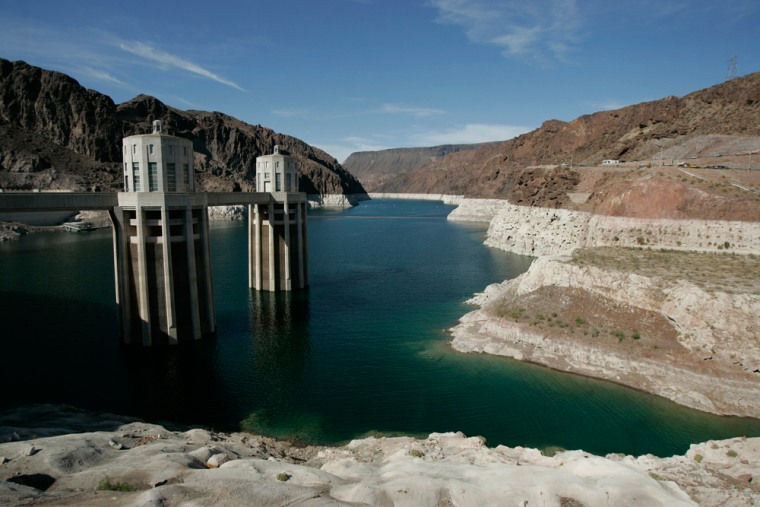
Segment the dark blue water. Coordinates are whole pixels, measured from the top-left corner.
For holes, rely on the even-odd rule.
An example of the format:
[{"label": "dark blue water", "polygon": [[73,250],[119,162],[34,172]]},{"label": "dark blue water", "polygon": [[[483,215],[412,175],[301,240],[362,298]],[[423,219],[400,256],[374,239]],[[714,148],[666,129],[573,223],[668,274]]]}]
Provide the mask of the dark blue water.
[{"label": "dark blue water", "polygon": [[218,430],[246,430],[315,443],[337,443],[371,433],[425,435],[434,431],[458,431],[486,437],[490,445],[579,448],[598,453],[618,452],[666,455],[683,452],[693,442],[743,435],[760,435],[760,421],[707,415],[630,389],[496,357],[459,354],[449,349],[445,330],[470,308],[463,301],[490,283],[513,277],[526,270],[532,259],[483,247],[485,225],[449,223],[445,218],[452,208],[437,202],[371,201],[347,211],[313,211],[309,217],[310,290],[278,295],[250,291],[247,286],[245,224],[227,222],[211,229],[218,333],[216,339],[161,349],[121,348],[117,335],[110,232],[40,234],[0,244],[0,293],[2,409],[32,402],[66,403],[89,409],[139,416],[152,421],[207,425]]}]

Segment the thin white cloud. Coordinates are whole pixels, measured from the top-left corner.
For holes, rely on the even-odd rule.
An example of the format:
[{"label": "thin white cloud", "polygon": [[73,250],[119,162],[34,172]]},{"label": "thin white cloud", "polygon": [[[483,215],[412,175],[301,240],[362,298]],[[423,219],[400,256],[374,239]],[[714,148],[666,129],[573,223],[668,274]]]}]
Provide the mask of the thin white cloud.
[{"label": "thin white cloud", "polygon": [[337,159],[342,164],[349,155],[356,152],[371,151],[378,151],[388,149],[392,147],[384,144],[379,144],[376,140],[358,136],[353,136],[340,139],[334,143],[310,143],[328,153]]},{"label": "thin white cloud", "polygon": [[407,114],[418,118],[427,117],[443,114],[445,113],[445,111],[436,109],[411,106],[403,104],[383,104],[377,111],[377,112],[393,114]]},{"label": "thin white cloud", "polygon": [[126,85],[123,81],[114,76],[108,72],[90,67],[80,67],[80,73],[99,80],[113,83],[121,85]]},{"label": "thin white cloud", "polygon": [[281,117],[290,118],[296,117],[309,118],[313,116],[313,112],[307,109],[276,109],[271,111],[274,114]]},{"label": "thin white cloud", "polygon": [[578,31],[581,21],[575,0],[533,0],[529,2],[522,0],[431,0],[432,5],[438,10],[438,22],[463,26],[469,39],[476,43],[493,45],[501,48],[506,57],[530,60],[543,65],[550,65],[556,62],[567,62],[578,41]]},{"label": "thin white cloud", "polygon": [[224,78],[194,63],[177,56],[165,52],[157,49],[150,45],[140,42],[135,42],[129,43],[123,42],[118,45],[122,50],[141,57],[145,59],[164,66],[182,69],[186,71],[212,80],[231,87],[241,91],[245,91],[243,88],[233,81]]},{"label": "thin white cloud", "polygon": [[623,108],[631,104],[628,104],[613,100],[609,100],[605,102],[597,102],[590,104],[592,108],[598,111],[611,111]]},{"label": "thin white cloud", "polygon": [[451,129],[441,132],[436,131],[418,134],[413,136],[413,140],[417,146],[433,146],[447,144],[472,144],[495,141],[502,141],[513,138],[533,129],[527,127],[501,124],[468,124],[461,127]]}]

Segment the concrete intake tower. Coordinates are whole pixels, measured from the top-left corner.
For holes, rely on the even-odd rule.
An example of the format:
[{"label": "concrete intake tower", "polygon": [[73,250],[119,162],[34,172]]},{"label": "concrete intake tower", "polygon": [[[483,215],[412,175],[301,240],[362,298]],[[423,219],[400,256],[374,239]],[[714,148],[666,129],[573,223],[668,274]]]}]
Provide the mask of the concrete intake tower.
[{"label": "concrete intake tower", "polygon": [[114,229],[114,248],[116,295],[122,338],[125,343],[139,343],[146,345],[169,343],[211,335],[216,331],[213,294],[213,283],[209,249],[209,234],[207,205],[201,194],[195,194],[193,171],[193,150],[192,141],[162,133],[160,121],[154,121],[153,133],[123,138],[124,192],[118,193],[118,206],[110,211]]},{"label": "concrete intake tower", "polygon": [[257,188],[263,188],[265,192],[247,193],[195,193],[192,141],[163,133],[160,121],[154,121],[152,134],[130,136],[123,139],[124,191],[117,194],[119,204],[109,210],[113,225],[116,296],[123,343],[149,346],[197,339],[216,333],[212,270],[209,241],[208,204],[247,204],[249,213],[249,288],[266,291],[287,291],[308,287],[306,211],[307,201],[304,193],[298,193],[298,173],[294,158],[275,145],[275,154],[257,157]]}]

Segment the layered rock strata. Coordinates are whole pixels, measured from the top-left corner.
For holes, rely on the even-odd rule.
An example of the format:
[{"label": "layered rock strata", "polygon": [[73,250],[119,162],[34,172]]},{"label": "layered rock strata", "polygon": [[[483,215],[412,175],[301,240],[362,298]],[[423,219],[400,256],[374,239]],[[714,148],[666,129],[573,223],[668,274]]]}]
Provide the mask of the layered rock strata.
[{"label": "layered rock strata", "polygon": [[578,248],[605,246],[666,249],[672,250],[756,254],[760,253],[760,222],[717,220],[693,220],[647,219],[601,215],[564,209],[518,206],[502,200],[490,199],[464,199],[449,216],[449,220],[477,220],[490,222],[485,245],[520,254],[533,256],[567,254]]},{"label": "layered rock strata", "polygon": [[[570,253],[584,247],[627,247],[757,255],[760,251],[760,222],[637,219],[603,216],[566,210],[515,206],[503,201],[465,199],[449,218],[453,220],[490,220],[486,245],[521,254],[540,256],[522,276],[490,287],[470,301],[481,308],[464,316],[452,331],[452,347],[463,352],[484,352],[529,361],[561,370],[609,380],[659,395],[686,406],[718,414],[760,417],[760,292],[743,286],[736,290],[727,279],[705,288],[681,276],[644,275],[627,270],[581,265],[571,262]],[[562,327],[546,327],[544,319],[552,312]],[[619,340],[594,339],[604,327]],[[720,264],[720,255],[706,260]]]}]

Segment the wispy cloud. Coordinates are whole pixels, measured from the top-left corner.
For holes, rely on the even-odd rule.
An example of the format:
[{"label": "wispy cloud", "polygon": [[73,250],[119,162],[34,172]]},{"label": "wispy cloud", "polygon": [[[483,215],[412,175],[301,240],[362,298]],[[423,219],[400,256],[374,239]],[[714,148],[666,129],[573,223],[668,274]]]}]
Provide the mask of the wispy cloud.
[{"label": "wispy cloud", "polygon": [[630,105],[619,101],[612,100],[608,100],[603,102],[595,102],[590,104],[590,107],[598,111],[612,111],[623,108]]},{"label": "wispy cloud", "polygon": [[275,115],[282,117],[289,118],[310,118],[314,116],[314,112],[308,109],[296,109],[292,108],[290,109],[275,109],[270,112]]},{"label": "wispy cloud", "polygon": [[86,66],[80,68],[80,73],[99,80],[121,85],[126,85],[123,81],[106,71],[97,69],[90,67]]},{"label": "wispy cloud", "polygon": [[348,156],[355,152],[387,150],[392,146],[379,143],[377,140],[369,138],[357,136],[352,136],[343,138],[334,143],[312,143],[316,146],[335,157],[339,162],[343,163]]},{"label": "wispy cloud", "polygon": [[402,104],[384,104],[375,112],[394,114],[404,114],[411,115],[418,118],[428,117],[442,114],[446,111],[435,109],[418,107]]},{"label": "wispy cloud", "polygon": [[413,140],[417,146],[432,146],[446,144],[470,144],[494,141],[501,141],[513,138],[533,129],[527,127],[501,124],[468,124],[463,126],[447,130],[442,132],[436,131],[418,134],[413,136]]},{"label": "wispy cloud", "polygon": [[438,21],[462,26],[470,40],[477,43],[494,45],[501,48],[505,57],[527,59],[546,66],[559,62],[567,62],[569,55],[575,48],[578,42],[578,32],[581,20],[576,4],[576,0],[533,0],[529,2],[521,0],[431,0],[432,5],[438,10]]},{"label": "wispy cloud", "polygon": [[224,78],[196,64],[178,56],[162,51],[148,44],[140,42],[123,42],[118,45],[122,50],[141,57],[147,60],[158,64],[162,66],[181,69],[186,71],[212,80],[231,87],[241,91],[245,91],[243,88],[233,81]]}]

